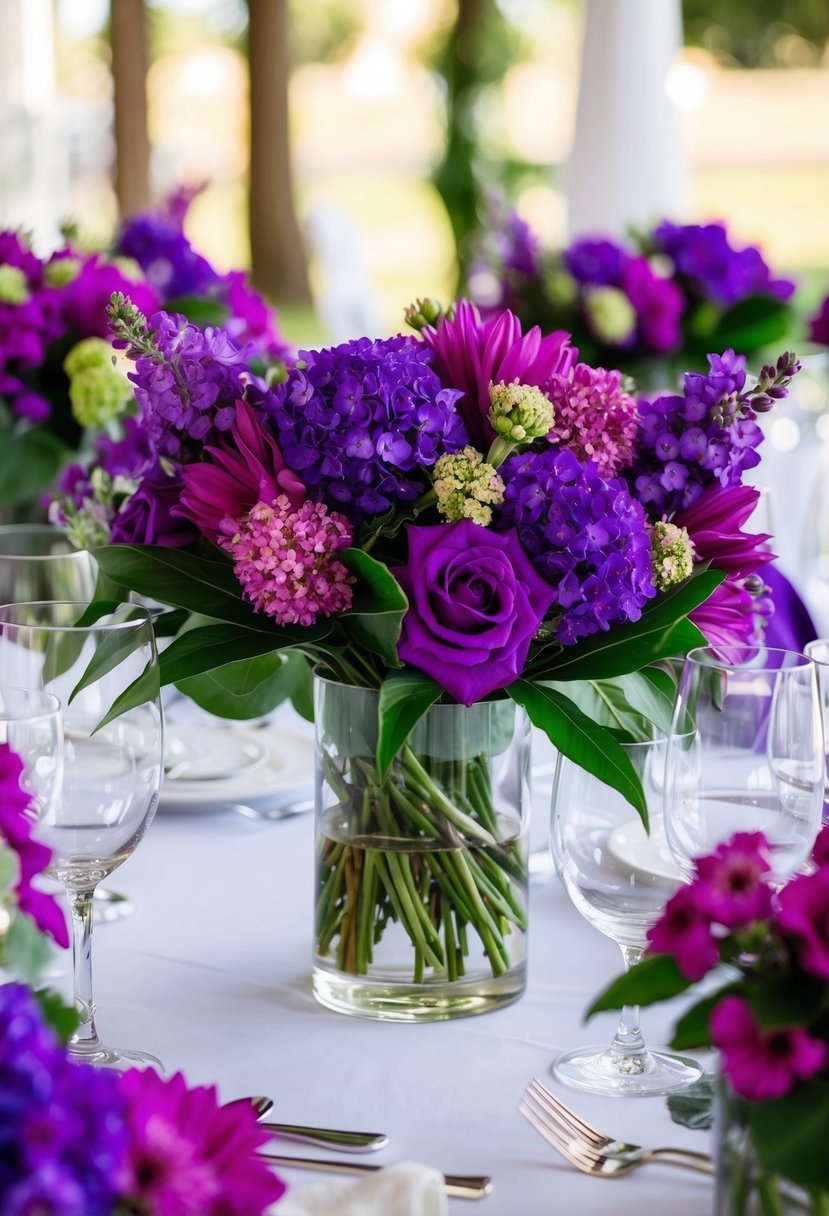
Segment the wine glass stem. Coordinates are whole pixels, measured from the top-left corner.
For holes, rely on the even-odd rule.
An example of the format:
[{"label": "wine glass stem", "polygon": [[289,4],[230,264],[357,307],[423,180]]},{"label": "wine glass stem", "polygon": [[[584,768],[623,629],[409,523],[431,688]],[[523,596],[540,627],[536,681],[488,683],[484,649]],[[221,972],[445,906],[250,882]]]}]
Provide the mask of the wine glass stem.
[{"label": "wine glass stem", "polygon": [[[645,1042],[639,1027],[639,1006],[626,1006],[621,1009],[619,1024],[610,1048],[611,1052],[626,1057],[643,1056],[646,1050]],[[621,946],[621,948],[626,970],[640,961],[643,953],[642,947]]]},{"label": "wine glass stem", "polygon": [[69,1050],[76,1054],[91,1054],[102,1045],[96,1029],[94,1017],[95,1008],[93,999],[91,950],[92,940],[94,888],[83,889],[71,889],[67,892],[71,912],[73,937],[74,993],[75,1007],[82,1021],[70,1039]]}]

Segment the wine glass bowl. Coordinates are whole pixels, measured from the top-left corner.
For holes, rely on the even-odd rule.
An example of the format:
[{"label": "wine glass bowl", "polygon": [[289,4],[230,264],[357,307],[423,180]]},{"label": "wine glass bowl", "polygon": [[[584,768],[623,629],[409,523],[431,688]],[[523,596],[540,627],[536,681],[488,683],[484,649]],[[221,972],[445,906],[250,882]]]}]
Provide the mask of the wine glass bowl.
[{"label": "wine glass bowl", "polygon": [[666,772],[665,823],[668,842],[679,867],[690,877],[696,857],[709,854],[737,832],[762,832],[768,841],[773,879],[781,885],[807,861],[821,822],[825,765],[822,720],[815,667],[807,656],[791,651],[754,646],[703,647],[688,653],[678,685]]},{"label": "wine glass bowl", "polygon": [[95,1027],[91,985],[90,952],[93,895],[96,885],[130,856],[149,827],[157,806],[162,774],[162,725],[157,658],[149,612],[135,605],[120,605],[104,614],[77,603],[50,601],[0,606],[0,685],[23,684],[54,694],[63,706],[63,757],[60,795],[44,805],[38,816],[34,835],[53,852],[47,872],[65,887],[73,917],[76,1004],[83,1020],[68,1047],[75,1055],[94,1063],[149,1062],[135,1053],[120,1053],[103,1046]]},{"label": "wine glass bowl", "polygon": [[49,600],[88,602],[94,595],[97,569],[95,561],[87,550],[75,548],[64,531],[49,524],[9,524],[0,526],[0,604]]},{"label": "wine glass bowl", "polygon": [[[648,812],[649,832],[634,808],[617,792],[563,756],[559,756],[553,782],[551,848],[557,872],[574,906],[587,921],[620,947],[626,966],[637,964],[647,944],[647,932],[683,879],[670,854],[662,823],[662,802],[666,738],[662,737],[622,744],[642,783]],[[698,1078],[701,1071],[694,1061],[647,1049],[638,1026],[638,1010],[626,1009],[611,1045],[576,1049],[557,1058],[552,1067],[555,1077],[573,1087],[609,1095],[640,1096],[671,1092]]]}]

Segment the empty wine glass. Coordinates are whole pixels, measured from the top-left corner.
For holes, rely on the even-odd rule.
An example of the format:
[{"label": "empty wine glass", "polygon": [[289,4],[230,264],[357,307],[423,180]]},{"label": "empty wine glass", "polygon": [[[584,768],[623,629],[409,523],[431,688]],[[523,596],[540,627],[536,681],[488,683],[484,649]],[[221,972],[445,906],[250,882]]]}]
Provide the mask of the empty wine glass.
[{"label": "empty wine glass", "polygon": [[754,646],[702,647],[688,654],[678,684],[673,721],[675,734],[670,737],[666,772],[665,823],[668,841],[678,865],[690,876],[696,856],[709,854],[737,832],[762,831],[769,842],[773,881],[783,883],[807,861],[821,822],[825,765],[822,722],[815,667],[807,656],[791,651]]},{"label": "empty wine glass", "polygon": [[806,655],[814,662],[816,668],[824,732],[825,765],[824,790],[823,823],[829,823],[829,638],[819,638],[807,644],[805,650]]},{"label": "empty wine glass", "polygon": [[97,618],[83,603],[41,602],[0,607],[0,685],[36,686],[55,695],[62,702],[64,731],[63,770],[60,794],[39,813],[34,835],[53,850],[48,873],[64,886],[72,915],[75,1001],[82,1022],[68,1044],[71,1054],[90,1063],[110,1065],[157,1062],[152,1056],[107,1048],[97,1034],[92,990],[91,947],[93,893],[98,883],[129,857],[144,836],[156,810],[162,770],[162,726],[157,659],[150,616],[144,608],[124,604]]},{"label": "empty wine glass", "polygon": [[74,548],[64,531],[47,524],[12,524],[0,526],[0,604],[49,600],[80,601],[89,602],[94,596],[97,567],[89,551]]},{"label": "empty wine glass", "polygon": [[[647,931],[656,920],[668,898],[682,885],[682,876],[671,856],[663,830],[662,804],[666,738],[662,735],[649,740],[622,744],[643,784],[649,821],[649,833],[634,808],[618,792],[563,756],[558,757],[553,783],[551,831],[551,847],[556,869],[572,902],[584,919],[619,945],[626,968],[639,962],[647,943]],[[553,1061],[554,1076],[569,1086],[607,1095],[644,1096],[668,1093],[691,1083],[702,1074],[694,1060],[648,1049],[640,1030],[638,1008],[624,1008],[616,1034],[609,1045],[592,1046],[568,1052]]]}]

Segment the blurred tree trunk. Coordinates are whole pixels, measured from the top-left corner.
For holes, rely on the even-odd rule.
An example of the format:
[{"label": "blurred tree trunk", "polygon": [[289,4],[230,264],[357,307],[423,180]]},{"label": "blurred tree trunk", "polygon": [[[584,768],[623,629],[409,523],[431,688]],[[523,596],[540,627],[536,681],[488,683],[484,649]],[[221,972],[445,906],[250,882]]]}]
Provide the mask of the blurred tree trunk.
[{"label": "blurred tree trunk", "polygon": [[149,179],[149,141],[147,123],[146,79],[148,63],[147,19],[143,0],[110,0],[112,65],[114,89],[114,117],[116,152],[115,189],[120,213],[122,217],[147,208],[150,202]]},{"label": "blurred tree trunk", "polygon": [[290,65],[287,0],[247,0],[249,16],[248,49],[250,76],[250,170],[249,219],[253,282],[264,295],[280,304],[309,305],[311,301],[305,250],[294,206],[288,108],[288,85]]}]

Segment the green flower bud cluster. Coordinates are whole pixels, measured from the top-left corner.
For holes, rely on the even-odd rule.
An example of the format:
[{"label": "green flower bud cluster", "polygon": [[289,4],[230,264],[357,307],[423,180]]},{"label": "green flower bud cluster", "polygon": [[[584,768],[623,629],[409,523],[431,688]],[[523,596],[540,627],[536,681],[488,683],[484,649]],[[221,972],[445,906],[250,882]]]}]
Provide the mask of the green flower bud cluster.
[{"label": "green flower bud cluster", "polygon": [[118,255],[111,259],[111,263],[122,275],[122,276],[131,282],[142,282],[146,279],[141,266],[136,260],[130,257],[122,255]]},{"label": "green flower bud cluster", "polygon": [[552,401],[536,386],[523,384],[517,379],[511,383],[502,382],[490,384],[490,403],[489,420],[497,435],[512,444],[523,444],[545,436],[552,429],[554,417]]},{"label": "green flower bud cluster", "polygon": [[81,341],[72,348],[64,361],[63,368],[70,380],[69,393],[73,416],[80,426],[101,428],[122,413],[132,396],[132,388],[124,372],[117,366],[110,344],[103,338],[91,337]]},{"label": "green flower bud cluster", "polygon": [[500,504],[504,497],[504,483],[492,465],[486,462],[480,452],[467,445],[460,453],[442,455],[434,465],[435,478],[434,485],[438,512],[450,521],[469,519],[482,526],[488,526],[492,519],[492,506]]},{"label": "green flower bud cluster", "polygon": [[46,264],[43,271],[46,284],[52,287],[59,288],[75,281],[79,275],[82,265],[81,259],[72,256],[53,260]]},{"label": "green flower bud cluster", "polygon": [[28,282],[25,273],[19,268],[9,264],[1,264],[0,269],[0,302],[10,304],[25,304],[29,298]]},{"label": "green flower bud cluster", "polygon": [[636,312],[628,297],[621,289],[611,286],[596,286],[586,292],[585,309],[591,330],[597,339],[609,345],[619,345],[632,337],[636,328]]},{"label": "green flower bud cluster", "polygon": [[548,297],[553,304],[562,308],[566,308],[576,304],[578,297],[578,285],[574,277],[560,266],[556,266],[547,273],[544,280]]},{"label": "green flower bud cluster", "polygon": [[663,591],[689,577],[693,570],[694,547],[687,530],[667,521],[657,521],[648,527],[651,541],[651,570],[653,582],[657,590]]},{"label": "green flower bud cluster", "polygon": [[451,305],[444,309],[440,302],[430,298],[418,299],[405,310],[404,319],[409,326],[419,332],[426,327],[436,327],[441,319],[445,318],[450,321],[454,319],[454,311]]},{"label": "green flower bud cluster", "polygon": [[109,543],[111,532],[111,521],[137,488],[137,482],[122,476],[113,477],[100,467],[91,470],[90,479],[90,490],[79,506],[72,495],[57,495],[49,507],[49,518],[51,522],[64,528],[71,543],[78,549],[91,549]]}]

